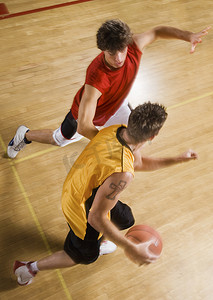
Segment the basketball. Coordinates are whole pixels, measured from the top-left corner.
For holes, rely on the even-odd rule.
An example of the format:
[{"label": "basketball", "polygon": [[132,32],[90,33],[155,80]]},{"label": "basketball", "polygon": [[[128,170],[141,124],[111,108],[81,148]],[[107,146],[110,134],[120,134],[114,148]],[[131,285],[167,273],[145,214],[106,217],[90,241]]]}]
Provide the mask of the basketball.
[{"label": "basketball", "polygon": [[162,251],[162,246],[163,246],[161,237],[159,233],[154,229],[151,227],[147,225],[135,225],[129,229],[125,235],[125,236],[133,242],[137,244],[141,243],[146,242],[154,238],[156,241],[155,243],[151,244],[149,248],[152,253],[156,255],[160,255]]}]

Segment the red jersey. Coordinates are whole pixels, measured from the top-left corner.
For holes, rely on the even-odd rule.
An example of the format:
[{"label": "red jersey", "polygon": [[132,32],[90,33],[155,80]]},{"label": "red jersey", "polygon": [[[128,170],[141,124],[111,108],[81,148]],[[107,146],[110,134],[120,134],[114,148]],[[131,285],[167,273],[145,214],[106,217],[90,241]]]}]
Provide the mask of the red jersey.
[{"label": "red jersey", "polygon": [[98,100],[94,119],[93,120],[94,125],[99,126],[104,125],[109,118],[116,112],[123,102],[127,96],[129,92],[137,74],[142,53],[134,42],[134,44],[128,45],[128,49],[126,59],[124,65],[120,68],[115,70],[111,70],[105,65],[104,58],[104,52],[101,52],[92,62],[87,69],[85,83],[81,88],[77,93],[74,99],[71,109],[72,114],[75,119],[79,118],[78,117],[78,112],[80,101],[84,91],[85,84],[87,84],[92,86],[99,90],[102,94]]}]

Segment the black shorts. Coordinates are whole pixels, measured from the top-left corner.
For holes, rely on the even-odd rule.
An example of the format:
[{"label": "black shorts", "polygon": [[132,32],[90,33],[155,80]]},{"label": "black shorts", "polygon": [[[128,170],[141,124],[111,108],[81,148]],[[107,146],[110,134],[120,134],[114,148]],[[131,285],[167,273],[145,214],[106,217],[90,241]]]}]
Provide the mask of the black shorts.
[{"label": "black shorts", "polygon": [[74,134],[76,133],[77,129],[77,122],[74,118],[70,110],[69,113],[66,115],[64,120],[61,125],[61,132],[64,138],[69,139],[71,139]]},{"label": "black shorts", "polygon": [[111,220],[114,225],[120,230],[124,230],[134,225],[135,221],[131,208],[126,204],[122,202],[119,200],[111,211]]},{"label": "black shorts", "polygon": [[98,232],[88,223],[87,222],[87,227],[86,234],[84,240],[81,239],[75,235],[71,228],[66,238],[64,245],[64,251],[72,258],[75,263],[80,264],[89,264],[94,262],[98,258],[101,239],[98,240],[99,232]]},{"label": "black shorts", "polygon": [[[64,245],[64,251],[72,258],[75,263],[80,264],[88,264],[92,263],[98,259],[99,255],[99,251],[101,240],[102,239],[98,239],[99,233],[87,222],[87,227],[86,234],[84,240],[81,239],[75,235],[71,228],[66,238]],[[120,201],[118,201],[114,208],[111,211],[111,219],[112,223],[114,223],[116,227],[121,230],[126,229],[134,225],[134,218],[130,207]]]}]

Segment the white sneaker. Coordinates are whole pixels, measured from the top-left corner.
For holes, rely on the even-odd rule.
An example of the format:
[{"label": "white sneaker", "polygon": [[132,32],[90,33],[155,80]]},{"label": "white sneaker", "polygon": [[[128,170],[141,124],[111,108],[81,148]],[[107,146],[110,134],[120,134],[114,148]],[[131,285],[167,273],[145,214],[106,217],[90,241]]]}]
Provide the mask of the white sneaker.
[{"label": "white sneaker", "polygon": [[30,142],[26,142],[25,137],[26,132],[30,129],[23,125],[20,125],[17,130],[15,135],[9,143],[8,145],[7,152],[8,156],[11,158],[15,158],[20,150],[24,148],[25,147],[27,143],[32,143]]},{"label": "white sneaker", "polygon": [[37,273],[32,271],[30,265],[33,262],[27,262],[15,261],[13,268],[14,273],[17,277],[17,281],[19,285],[28,285],[32,283],[33,279]]},{"label": "white sneaker", "polygon": [[101,242],[99,253],[99,257],[100,256],[107,254],[113,253],[117,248],[116,244],[115,244],[112,242],[107,240],[103,240],[105,241]]}]

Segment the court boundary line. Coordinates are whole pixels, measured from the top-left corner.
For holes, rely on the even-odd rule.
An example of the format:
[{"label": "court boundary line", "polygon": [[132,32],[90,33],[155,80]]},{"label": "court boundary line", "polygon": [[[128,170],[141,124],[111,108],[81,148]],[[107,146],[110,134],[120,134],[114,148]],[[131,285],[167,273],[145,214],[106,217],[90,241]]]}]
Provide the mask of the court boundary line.
[{"label": "court boundary line", "polygon": [[43,7],[35,9],[24,11],[16,13],[9,14],[0,16],[0,21],[5,19],[17,17],[30,14],[36,13],[49,10],[60,8],[77,4],[81,4],[82,3],[94,1],[95,0],[74,0],[76,1],[67,2],[50,6]]},{"label": "court boundary line", "polygon": [[[43,241],[45,246],[49,256],[52,252],[45,234],[39,221],[34,209],[32,205],[25,189],[23,185],[20,177],[12,160],[13,159],[9,159],[9,165],[11,166],[13,174],[17,182],[22,195],[29,210],[33,220],[40,235]],[[63,290],[66,295],[68,300],[72,300],[72,298],[60,270],[58,269],[55,270],[58,276],[60,282],[63,288]],[[3,140],[1,134],[0,137],[0,143],[2,148],[6,153],[6,147]]]}]

